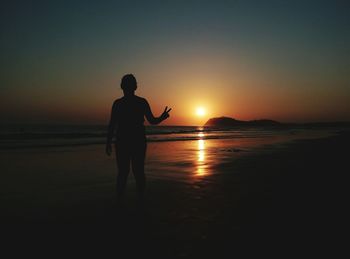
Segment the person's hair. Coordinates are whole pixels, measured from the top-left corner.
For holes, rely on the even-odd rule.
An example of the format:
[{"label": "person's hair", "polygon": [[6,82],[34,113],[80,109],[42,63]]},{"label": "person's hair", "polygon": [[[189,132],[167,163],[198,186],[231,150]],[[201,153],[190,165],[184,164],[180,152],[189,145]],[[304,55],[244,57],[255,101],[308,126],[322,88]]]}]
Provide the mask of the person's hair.
[{"label": "person's hair", "polygon": [[121,88],[126,91],[135,91],[137,87],[137,83],[136,79],[133,74],[127,74],[123,76],[121,80]]}]

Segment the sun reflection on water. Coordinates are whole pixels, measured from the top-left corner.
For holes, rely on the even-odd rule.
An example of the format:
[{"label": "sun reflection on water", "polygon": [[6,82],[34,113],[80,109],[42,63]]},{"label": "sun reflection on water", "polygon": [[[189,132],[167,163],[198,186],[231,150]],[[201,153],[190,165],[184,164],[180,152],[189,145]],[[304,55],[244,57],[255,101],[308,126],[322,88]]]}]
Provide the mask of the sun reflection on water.
[{"label": "sun reflection on water", "polygon": [[204,134],[203,132],[199,132],[197,136],[198,136],[197,145],[197,152],[196,171],[196,176],[204,176],[208,173],[207,172],[205,164],[205,145]]}]

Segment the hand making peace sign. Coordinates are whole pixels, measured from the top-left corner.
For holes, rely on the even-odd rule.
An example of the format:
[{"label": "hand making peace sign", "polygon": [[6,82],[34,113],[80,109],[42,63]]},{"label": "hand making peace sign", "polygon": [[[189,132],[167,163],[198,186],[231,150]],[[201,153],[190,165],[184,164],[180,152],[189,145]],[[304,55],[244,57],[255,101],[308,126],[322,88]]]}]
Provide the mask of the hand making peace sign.
[{"label": "hand making peace sign", "polygon": [[164,120],[168,118],[170,116],[169,113],[172,109],[170,107],[168,110],[168,106],[166,106],[161,116],[162,119]]}]

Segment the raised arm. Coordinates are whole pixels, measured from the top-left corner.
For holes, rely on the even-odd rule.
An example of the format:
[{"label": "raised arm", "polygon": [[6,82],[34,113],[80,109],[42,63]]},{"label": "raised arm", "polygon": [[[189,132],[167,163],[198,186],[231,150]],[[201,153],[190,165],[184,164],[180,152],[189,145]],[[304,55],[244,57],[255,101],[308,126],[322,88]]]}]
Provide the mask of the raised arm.
[{"label": "raised arm", "polygon": [[146,118],[150,124],[158,124],[162,122],[162,121],[166,119],[170,116],[169,113],[171,111],[171,107],[169,110],[167,106],[166,106],[161,116],[157,117],[154,116],[149,105],[147,101],[145,103],[146,107],[145,110],[145,114]]},{"label": "raised arm", "polygon": [[114,102],[112,107],[110,121],[108,127],[107,139],[106,144],[106,151],[107,155],[110,155],[112,151],[112,149],[111,145],[113,137],[115,131],[117,115],[116,112],[116,102]]}]

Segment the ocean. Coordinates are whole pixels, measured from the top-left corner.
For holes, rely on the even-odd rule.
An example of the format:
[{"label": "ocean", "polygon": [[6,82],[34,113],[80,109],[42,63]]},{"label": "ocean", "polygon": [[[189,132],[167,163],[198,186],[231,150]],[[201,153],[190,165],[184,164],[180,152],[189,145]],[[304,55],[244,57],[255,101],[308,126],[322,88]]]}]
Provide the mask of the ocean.
[{"label": "ocean", "polygon": [[[0,128],[0,149],[32,148],[49,147],[72,146],[100,144],[105,144],[106,141],[107,125],[10,125],[4,126],[3,124]],[[146,133],[148,142],[178,141],[216,139],[226,139],[261,138],[276,137],[280,136],[298,138],[307,135],[315,135],[334,132],[340,128],[324,127],[288,127],[246,128],[222,128],[194,126],[146,126]]]}]

